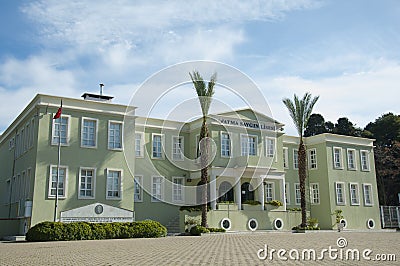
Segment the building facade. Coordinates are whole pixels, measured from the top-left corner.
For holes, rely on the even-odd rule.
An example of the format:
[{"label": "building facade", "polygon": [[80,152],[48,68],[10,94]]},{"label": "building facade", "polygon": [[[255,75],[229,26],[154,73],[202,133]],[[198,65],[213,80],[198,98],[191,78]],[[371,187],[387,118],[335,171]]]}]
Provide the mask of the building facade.
[{"label": "building facade", "polygon": [[[200,181],[200,165],[199,157],[202,151],[198,144],[201,125],[201,119],[186,122],[161,120],[153,118],[135,117],[134,108],[111,103],[108,97],[85,94],[84,100],[63,98],[62,118],[52,119],[60,104],[61,98],[47,95],[37,95],[0,137],[0,183],[2,198],[0,213],[1,234],[24,234],[29,227],[42,221],[54,219],[56,184],[58,164],[58,142],[61,147],[61,159],[59,171],[59,202],[55,218],[65,222],[76,221],[123,221],[153,219],[178,231],[183,231],[189,220],[199,219],[199,212],[183,210],[187,207],[202,204]],[[225,228],[229,230],[255,230],[282,229],[289,230],[300,223],[300,198],[297,168],[297,150],[300,139],[283,134],[283,124],[250,109],[243,109],[209,116],[209,129],[212,146],[209,167],[208,199],[210,207],[208,214],[209,226]],[[308,157],[307,200],[307,211],[309,216],[317,219],[322,230],[335,228],[335,217],[331,214],[339,208],[343,213],[346,229],[369,229],[380,228],[378,201],[373,152],[373,140],[329,134],[322,134],[305,139]]]}]

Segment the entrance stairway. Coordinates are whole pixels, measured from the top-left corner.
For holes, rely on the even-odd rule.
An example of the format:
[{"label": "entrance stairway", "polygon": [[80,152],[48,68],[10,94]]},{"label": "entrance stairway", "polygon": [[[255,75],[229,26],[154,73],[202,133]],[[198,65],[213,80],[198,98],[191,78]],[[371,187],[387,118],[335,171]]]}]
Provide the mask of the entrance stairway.
[{"label": "entrance stairway", "polygon": [[176,235],[180,233],[179,219],[179,215],[169,221],[166,226],[168,235]]}]

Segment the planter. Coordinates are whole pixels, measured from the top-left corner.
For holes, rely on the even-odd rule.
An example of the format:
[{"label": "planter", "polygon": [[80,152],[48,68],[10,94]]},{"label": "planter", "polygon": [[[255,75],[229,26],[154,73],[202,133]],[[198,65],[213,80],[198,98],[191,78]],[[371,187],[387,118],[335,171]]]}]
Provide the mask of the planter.
[{"label": "planter", "polygon": [[254,205],[246,204],[242,204],[242,208],[243,210],[256,211],[261,211],[261,205]]},{"label": "planter", "polygon": [[265,205],[264,209],[268,211],[277,211],[284,210],[283,207],[284,206],[277,206],[269,204],[265,204]]},{"label": "planter", "polygon": [[227,209],[231,210],[229,211],[238,210],[238,208],[237,204],[233,203],[219,203],[217,209],[220,210],[229,210]]}]

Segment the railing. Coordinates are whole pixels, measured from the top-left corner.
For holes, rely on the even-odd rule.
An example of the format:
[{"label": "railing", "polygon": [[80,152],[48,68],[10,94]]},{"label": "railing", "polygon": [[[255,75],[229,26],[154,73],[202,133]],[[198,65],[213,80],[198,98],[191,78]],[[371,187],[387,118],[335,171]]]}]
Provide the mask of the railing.
[{"label": "railing", "polygon": [[380,213],[382,225],[383,228],[400,228],[399,217],[400,219],[400,206],[380,206]]}]

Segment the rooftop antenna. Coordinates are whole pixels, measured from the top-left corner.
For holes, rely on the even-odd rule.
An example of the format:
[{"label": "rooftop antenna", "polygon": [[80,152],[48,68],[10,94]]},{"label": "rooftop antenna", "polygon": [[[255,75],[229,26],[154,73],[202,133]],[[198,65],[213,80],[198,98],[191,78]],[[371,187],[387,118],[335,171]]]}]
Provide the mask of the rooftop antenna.
[{"label": "rooftop antenna", "polygon": [[103,95],[103,90],[104,84],[102,83],[99,84],[100,88],[100,95]]}]

